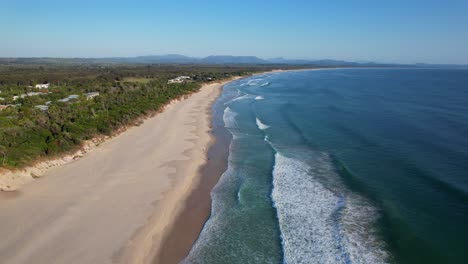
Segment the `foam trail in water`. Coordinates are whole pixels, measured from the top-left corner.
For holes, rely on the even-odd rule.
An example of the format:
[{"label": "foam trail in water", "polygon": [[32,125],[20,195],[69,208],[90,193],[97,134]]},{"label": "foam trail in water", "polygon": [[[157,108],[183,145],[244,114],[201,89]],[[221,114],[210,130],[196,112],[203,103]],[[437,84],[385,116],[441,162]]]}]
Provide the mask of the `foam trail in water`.
[{"label": "foam trail in water", "polygon": [[[273,186],[272,198],[277,211],[282,238],[285,262],[290,263],[385,263],[387,256],[382,244],[375,238],[371,225],[377,215],[375,208],[363,199],[346,191],[338,192],[340,184],[336,182],[337,176],[333,171],[333,166],[327,154],[315,153],[314,164],[313,168],[303,161],[287,157],[277,153],[275,157],[275,164],[273,172]],[[320,178],[325,176],[331,182],[323,184]]]},{"label": "foam trail in water", "polygon": [[257,117],[256,119],[256,123],[257,127],[261,130],[265,130],[265,129],[269,128],[269,126],[260,121]]},{"label": "foam trail in water", "polygon": [[241,96],[235,98],[230,101],[226,102],[225,105],[228,105],[233,102],[247,99],[252,99],[253,97],[253,95],[249,94],[245,94]]},{"label": "foam trail in water", "polygon": [[245,94],[239,97],[234,99],[233,101],[243,100],[244,99],[248,99],[253,97],[253,95],[249,94]]},{"label": "foam trail in water", "polygon": [[262,96],[257,96],[256,95],[255,100],[262,100],[265,98]]},{"label": "foam trail in water", "polygon": [[237,95],[233,98],[224,103],[224,105],[228,105],[232,103],[233,102],[241,100],[249,99],[253,98],[254,95],[243,92],[239,90],[237,90]]},{"label": "foam trail in water", "polygon": [[[262,85],[262,81],[265,79],[259,78],[254,78],[256,79],[251,79],[246,82],[245,82],[241,84],[240,83],[240,87],[249,86],[253,86]],[[263,84],[265,84],[264,82]]]},{"label": "foam trail in water", "polygon": [[236,119],[237,113],[233,111],[230,107],[226,107],[224,111],[223,118],[224,123],[226,128],[237,128],[237,124]]},{"label": "foam trail in water", "polygon": [[[224,234],[220,232],[220,231],[225,220],[224,217],[229,214],[220,213],[224,210],[230,209],[225,204],[223,197],[223,193],[229,191],[230,185],[234,184],[235,180],[235,172],[230,163],[229,162],[228,169],[223,174],[211,193],[212,200],[212,204],[210,217],[205,224],[202,231],[186,257],[179,263],[184,264],[213,263],[217,260],[208,260],[206,256],[207,254],[206,250],[212,247],[216,247],[216,243],[219,243]],[[239,195],[237,199],[240,199]]]}]

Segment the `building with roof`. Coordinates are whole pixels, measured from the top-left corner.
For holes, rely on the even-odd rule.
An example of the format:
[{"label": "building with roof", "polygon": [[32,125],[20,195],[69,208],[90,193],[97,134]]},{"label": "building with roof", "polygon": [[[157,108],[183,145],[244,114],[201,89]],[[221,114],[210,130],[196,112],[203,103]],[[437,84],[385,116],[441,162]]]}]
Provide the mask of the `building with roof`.
[{"label": "building with roof", "polygon": [[187,76],[180,76],[178,77],[177,77],[173,79],[168,80],[168,84],[177,83],[182,83],[186,81],[191,79],[191,77]]},{"label": "building with roof", "polygon": [[37,84],[36,83],[35,88],[42,89],[48,89],[50,84],[48,83],[44,84]]},{"label": "building with roof", "polygon": [[48,105],[36,105],[35,108],[37,108],[43,111],[46,111],[50,108],[49,107]]},{"label": "building with roof", "polygon": [[87,100],[89,100],[95,97],[99,96],[99,92],[91,92],[89,93],[85,93],[84,96],[85,96]]},{"label": "building with roof", "polygon": [[60,99],[56,101],[65,103],[71,101],[69,100],[78,99],[79,97],[79,95],[69,95],[68,97],[61,99]]}]

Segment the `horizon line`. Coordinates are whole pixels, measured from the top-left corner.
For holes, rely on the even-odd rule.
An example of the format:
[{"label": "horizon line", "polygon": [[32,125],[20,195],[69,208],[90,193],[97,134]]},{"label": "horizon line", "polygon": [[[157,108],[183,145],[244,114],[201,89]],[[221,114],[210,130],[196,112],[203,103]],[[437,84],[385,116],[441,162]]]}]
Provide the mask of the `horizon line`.
[{"label": "horizon line", "polygon": [[288,58],[281,56],[269,58],[260,57],[255,55],[219,55],[195,56],[191,56],[182,54],[174,53],[169,53],[165,54],[152,54],[146,55],[124,56],[101,56],[91,57],[83,56],[85,57],[73,56],[29,56],[20,56],[14,57],[0,56],[0,59],[113,59],[120,58],[127,59],[147,57],[179,56],[184,57],[188,59],[195,59],[200,60],[205,59],[211,57],[230,57],[237,58],[241,57],[244,58],[249,57],[267,61],[278,59],[293,61],[306,61],[310,62],[329,61],[343,62],[347,63],[368,64],[378,64],[401,65],[443,65],[464,66],[468,66],[468,64],[446,63],[438,63],[416,62],[409,63],[391,62],[360,60],[331,59],[326,58],[322,59],[315,59],[293,58]]}]

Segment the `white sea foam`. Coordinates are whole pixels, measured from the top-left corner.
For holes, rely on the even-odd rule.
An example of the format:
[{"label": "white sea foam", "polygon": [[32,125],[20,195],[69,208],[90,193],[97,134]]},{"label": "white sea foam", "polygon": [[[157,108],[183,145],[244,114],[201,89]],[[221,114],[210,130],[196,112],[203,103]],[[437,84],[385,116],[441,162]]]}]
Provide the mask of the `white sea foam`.
[{"label": "white sea foam", "polygon": [[260,85],[261,87],[266,86],[267,86],[271,83],[268,82],[266,82]]},{"label": "white sea foam", "polygon": [[255,100],[264,100],[264,97],[262,96],[257,96],[256,95]]},{"label": "white sea foam", "polygon": [[252,99],[253,97],[253,95],[249,94],[245,94],[241,96],[233,99],[231,102],[242,100],[248,99]]},{"label": "white sea foam", "polygon": [[257,117],[256,119],[256,123],[257,127],[261,130],[265,130],[265,129],[269,128],[269,126],[260,121]]},{"label": "white sea foam", "polygon": [[236,119],[237,113],[233,111],[230,107],[226,107],[223,114],[223,120],[226,128],[237,128],[237,124]]},{"label": "white sea foam", "polygon": [[248,86],[256,86],[264,84],[268,85],[270,83],[265,83],[263,78],[256,78],[254,79],[249,79],[248,81],[241,84],[240,85],[241,87]]},{"label": "white sea foam", "polygon": [[237,92],[236,96],[224,103],[224,105],[228,105],[233,102],[237,100],[242,100],[245,96],[249,95],[239,90],[237,90]]},{"label": "white sea foam", "polygon": [[[230,163],[229,162],[228,169],[223,174],[211,193],[212,200],[211,213],[209,218],[205,224],[201,233],[196,241],[193,245],[188,255],[180,263],[186,264],[201,263],[206,263],[206,252],[211,247],[216,247],[216,244],[224,234],[220,232],[225,221],[223,218],[230,215],[221,213],[229,208],[226,208],[223,194],[229,191],[230,186],[236,181],[235,172]],[[240,199],[239,195],[237,199]]]},{"label": "white sea foam", "polygon": [[247,93],[243,92],[245,91],[237,90],[237,95],[233,98],[224,103],[224,105],[228,105],[232,103],[233,102],[244,100],[253,99],[255,98],[255,95]]},{"label": "white sea foam", "polygon": [[254,79],[250,79],[248,82],[249,85],[256,85],[260,82],[264,80],[261,78],[256,78]]},{"label": "white sea foam", "polygon": [[[329,157],[325,154],[315,153],[314,164],[313,168],[305,162],[278,154],[275,155],[275,164],[273,172],[273,188],[272,197],[277,211],[282,238],[285,262],[290,263],[386,263],[387,253],[382,249],[383,245],[376,239],[371,225],[377,216],[376,209],[369,204],[365,199],[340,189],[340,184],[336,182],[339,178],[333,170],[333,166]],[[331,184],[322,184],[321,177],[327,177]]]}]

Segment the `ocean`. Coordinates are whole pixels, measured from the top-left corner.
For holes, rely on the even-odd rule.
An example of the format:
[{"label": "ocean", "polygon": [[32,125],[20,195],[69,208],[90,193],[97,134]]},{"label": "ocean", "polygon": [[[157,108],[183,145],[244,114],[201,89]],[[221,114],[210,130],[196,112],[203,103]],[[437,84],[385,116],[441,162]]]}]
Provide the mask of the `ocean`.
[{"label": "ocean", "polygon": [[278,72],[263,74],[235,81],[225,86],[222,94],[213,106],[213,125],[219,129],[227,129],[232,136],[229,151],[228,167],[213,190],[211,215],[184,263],[468,263],[468,70],[430,69],[323,69],[317,70]]}]

